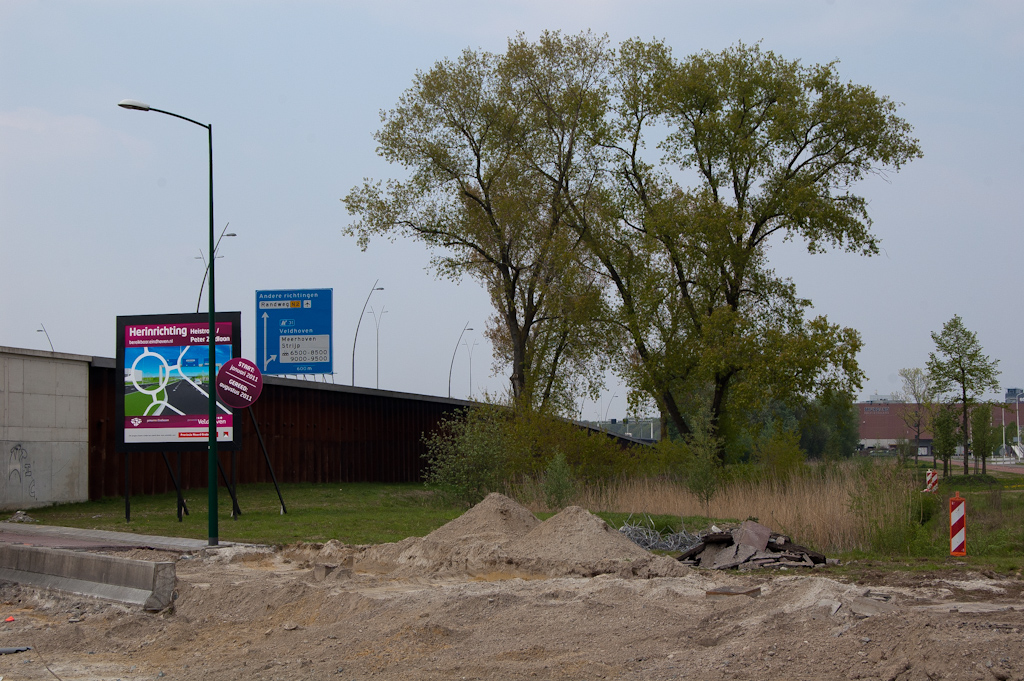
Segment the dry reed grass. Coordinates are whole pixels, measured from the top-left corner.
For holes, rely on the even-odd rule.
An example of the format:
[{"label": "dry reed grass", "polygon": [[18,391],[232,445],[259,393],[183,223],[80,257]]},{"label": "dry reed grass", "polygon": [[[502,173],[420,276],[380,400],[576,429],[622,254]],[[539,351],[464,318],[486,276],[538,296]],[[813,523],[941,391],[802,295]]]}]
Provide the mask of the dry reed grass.
[{"label": "dry reed grass", "polygon": [[[749,481],[737,481],[724,485],[711,500],[709,510],[710,518],[742,520],[753,518],[800,543],[828,552],[868,549],[881,529],[892,526],[904,526],[911,521],[914,486],[910,477],[890,464],[877,464],[868,466],[846,463],[822,468],[810,467],[802,474],[783,479],[771,476]],[[654,515],[705,516],[704,506],[682,483],[662,478],[636,478],[580,489],[572,503],[596,512],[644,513]],[[541,496],[530,494],[527,484],[514,491],[534,511],[545,510]],[[704,528],[686,528],[692,531]]]}]

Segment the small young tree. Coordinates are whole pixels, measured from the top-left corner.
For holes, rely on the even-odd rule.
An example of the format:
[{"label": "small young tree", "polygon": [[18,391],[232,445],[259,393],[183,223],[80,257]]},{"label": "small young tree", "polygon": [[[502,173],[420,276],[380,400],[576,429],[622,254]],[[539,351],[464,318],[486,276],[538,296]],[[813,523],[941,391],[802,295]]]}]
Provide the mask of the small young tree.
[{"label": "small young tree", "polygon": [[689,452],[686,465],[685,482],[688,490],[701,501],[705,510],[705,516],[710,518],[710,501],[718,491],[720,472],[720,461],[718,454],[721,444],[721,440],[713,435],[710,420],[710,410],[705,408],[698,411],[692,432],[684,438]]},{"label": "small young tree", "polygon": [[984,354],[975,334],[965,327],[961,318],[957,315],[944,325],[940,333],[932,332],[931,336],[938,352],[929,353],[928,372],[938,394],[952,393],[960,399],[961,419],[961,434],[964,451],[964,475],[969,473],[967,454],[969,443],[969,408],[977,402],[977,398],[989,390],[998,390],[998,360],[992,360]]},{"label": "small young tree", "polygon": [[933,453],[943,461],[943,478],[948,477],[950,473],[950,460],[956,450],[958,425],[951,405],[942,405],[935,411],[932,428],[933,432]]},{"label": "small young tree", "polygon": [[545,503],[548,508],[556,511],[564,509],[568,504],[576,492],[577,486],[574,474],[563,452],[559,451],[550,461],[543,478],[542,489],[545,499]]},{"label": "small young tree", "polygon": [[973,450],[975,457],[975,472],[977,472],[977,460],[981,459],[981,471],[983,475],[987,473],[986,461],[997,443],[991,422],[992,414],[991,404],[984,403],[976,406],[971,413],[971,438]]},{"label": "small young tree", "polygon": [[899,412],[900,417],[914,435],[914,456],[916,465],[922,432],[929,429],[934,408],[934,389],[929,375],[920,368],[904,368],[899,371],[899,375],[902,380],[902,390],[896,392],[895,398],[906,403]]}]

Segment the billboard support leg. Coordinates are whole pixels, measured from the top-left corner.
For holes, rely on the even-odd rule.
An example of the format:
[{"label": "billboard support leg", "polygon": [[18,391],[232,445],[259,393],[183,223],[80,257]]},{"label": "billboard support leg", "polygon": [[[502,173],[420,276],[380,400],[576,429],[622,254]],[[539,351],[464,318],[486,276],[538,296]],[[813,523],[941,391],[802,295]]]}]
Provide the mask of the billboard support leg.
[{"label": "billboard support leg", "polygon": [[[175,476],[168,459],[166,453],[162,453],[162,456],[177,493],[177,515],[179,522],[182,522],[183,517],[182,513],[188,514],[187,506],[186,506],[178,480]],[[179,471],[180,469],[180,453],[179,456]]]},{"label": "billboard support leg", "polygon": [[285,504],[279,488],[278,482],[263,439],[254,414],[253,408],[250,406],[248,410],[262,450],[276,490],[278,495],[281,506],[281,514],[283,515],[287,512]]},{"label": "billboard support leg", "polygon": [[127,523],[130,523],[130,482],[131,478],[130,463],[130,452],[125,452],[125,485],[124,489],[125,501],[125,518]]},{"label": "billboard support leg", "polygon": [[232,517],[236,520],[239,515],[241,515],[241,511],[238,505],[236,491],[232,486],[218,456],[217,466],[232,499]]}]

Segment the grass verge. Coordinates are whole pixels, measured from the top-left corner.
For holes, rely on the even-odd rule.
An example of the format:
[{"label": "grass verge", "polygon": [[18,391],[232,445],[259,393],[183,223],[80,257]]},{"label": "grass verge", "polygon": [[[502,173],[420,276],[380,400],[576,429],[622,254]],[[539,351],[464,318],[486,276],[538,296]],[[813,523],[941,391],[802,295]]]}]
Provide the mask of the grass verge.
[{"label": "grass verge", "polygon": [[[272,484],[239,485],[238,497],[242,513],[237,520],[230,518],[231,501],[226,488],[219,488],[219,536],[222,540],[268,544],[286,544],[296,542],[323,542],[333,539],[352,544],[367,544],[397,541],[410,536],[422,536],[458,516],[463,510],[438,505],[431,494],[418,484],[297,484],[281,485],[288,513],[281,515],[278,498]],[[123,498],[106,498],[102,500],[32,509],[29,515],[45,524],[156,535],[206,539],[208,535],[208,497],[206,488],[186,490],[185,497],[190,514],[178,523],[174,493],[151,496],[138,496],[131,499],[131,522],[126,524]]]}]

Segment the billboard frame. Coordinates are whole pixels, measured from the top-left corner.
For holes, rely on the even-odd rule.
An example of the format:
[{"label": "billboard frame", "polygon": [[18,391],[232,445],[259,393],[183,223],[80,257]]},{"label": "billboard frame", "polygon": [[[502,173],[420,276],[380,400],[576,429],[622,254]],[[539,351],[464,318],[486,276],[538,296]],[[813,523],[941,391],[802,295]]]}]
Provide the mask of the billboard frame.
[{"label": "billboard frame", "polygon": [[[115,452],[185,452],[206,450],[209,445],[208,438],[180,441],[126,442],[125,427],[125,402],[126,392],[124,379],[115,382]],[[116,371],[125,371],[126,344],[125,340],[126,328],[133,326],[170,326],[193,325],[208,338],[209,324],[209,315],[205,313],[181,313],[121,316],[117,316]],[[216,312],[216,324],[231,324],[230,342],[217,344],[231,346],[231,358],[241,357],[241,312]],[[217,439],[217,448],[234,452],[241,448],[241,424],[236,422],[236,410],[228,408],[231,419],[231,439]],[[209,420],[208,401],[203,404],[203,411],[191,415]],[[215,391],[216,371],[210,370],[210,388]],[[202,343],[189,343],[190,346],[208,349],[208,342],[205,338]],[[205,423],[202,428],[209,429]]]}]

